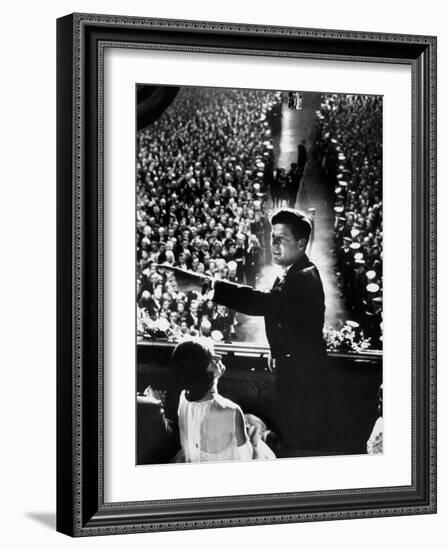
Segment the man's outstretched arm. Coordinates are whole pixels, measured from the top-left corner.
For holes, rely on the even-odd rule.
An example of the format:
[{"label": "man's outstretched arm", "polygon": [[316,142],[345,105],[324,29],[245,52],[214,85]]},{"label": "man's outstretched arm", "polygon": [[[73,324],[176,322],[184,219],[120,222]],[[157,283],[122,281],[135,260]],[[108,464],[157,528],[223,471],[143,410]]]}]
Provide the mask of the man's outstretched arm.
[{"label": "man's outstretched arm", "polygon": [[218,280],[214,282],[214,294],[212,298],[215,302],[242,313],[253,316],[264,316],[268,310],[269,291],[256,290],[248,286]]},{"label": "man's outstretched arm", "polygon": [[228,282],[219,280],[214,280],[205,275],[199,274],[168,265],[164,264],[156,265],[157,268],[175,276],[179,289],[183,291],[211,292],[210,298],[215,302],[245,314],[255,316],[264,316],[268,308],[269,291],[264,291],[256,290],[248,286]]},{"label": "man's outstretched arm", "polygon": [[287,310],[300,311],[307,300],[307,296],[311,295],[313,290],[313,283],[312,278],[304,274],[298,275],[291,281],[287,292],[279,288],[263,291],[244,285],[218,280],[213,281],[210,277],[167,265],[161,265],[157,267],[175,275],[179,288],[184,291],[193,290],[204,293],[213,290],[210,299],[219,304],[251,316],[263,316],[270,312]]}]

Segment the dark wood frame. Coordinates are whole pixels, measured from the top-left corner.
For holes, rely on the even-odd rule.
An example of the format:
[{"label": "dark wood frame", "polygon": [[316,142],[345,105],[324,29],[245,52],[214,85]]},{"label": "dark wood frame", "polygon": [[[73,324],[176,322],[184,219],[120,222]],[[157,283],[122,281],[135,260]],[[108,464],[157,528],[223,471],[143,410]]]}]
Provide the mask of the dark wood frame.
[{"label": "dark wood frame", "polygon": [[[436,37],[431,37],[204,22],[167,20],[84,14],[73,14],[57,21],[57,148],[58,313],[57,430],[57,530],[72,536],[81,536],[168,530],[430,513],[436,512],[436,94]],[[102,476],[102,241],[102,103],[103,53],[106,46],[133,48],[154,48],[225,53],[408,64],[412,66],[412,102],[413,152],[412,156],[413,228],[412,240],[413,340],[412,359],[413,473],[411,486],[304,493],[249,495],[156,502],[104,503]]]}]

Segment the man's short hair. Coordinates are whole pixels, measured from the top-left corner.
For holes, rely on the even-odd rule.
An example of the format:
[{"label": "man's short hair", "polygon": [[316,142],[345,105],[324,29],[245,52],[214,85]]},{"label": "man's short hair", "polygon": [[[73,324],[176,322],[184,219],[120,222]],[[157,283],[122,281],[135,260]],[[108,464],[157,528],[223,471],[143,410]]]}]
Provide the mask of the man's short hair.
[{"label": "man's short hair", "polygon": [[288,209],[283,209],[276,212],[271,219],[271,225],[280,224],[288,225],[295,239],[298,240],[304,238],[308,242],[311,231],[311,223],[306,215],[298,210]]}]

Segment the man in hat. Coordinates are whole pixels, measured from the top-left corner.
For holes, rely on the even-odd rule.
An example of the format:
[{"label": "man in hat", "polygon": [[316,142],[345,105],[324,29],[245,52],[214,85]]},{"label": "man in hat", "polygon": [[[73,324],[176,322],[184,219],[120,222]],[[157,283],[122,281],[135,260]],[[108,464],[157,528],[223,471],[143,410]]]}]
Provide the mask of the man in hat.
[{"label": "man in hat", "polygon": [[280,456],[310,456],[324,454],[328,451],[327,436],[327,391],[328,377],[326,359],[326,348],[322,334],[325,309],[325,297],[318,269],[308,258],[305,253],[311,230],[311,225],[307,217],[297,210],[283,209],[272,216],[271,243],[273,262],[284,269],[282,278],[278,277],[270,291],[256,290],[248,286],[203,277],[164,266],[160,267],[176,272],[178,283],[188,289],[202,288],[203,292],[212,291],[215,302],[249,315],[264,316],[267,339],[270,345],[271,363],[276,375],[276,387],[280,410],[279,430],[281,443]]},{"label": "man in hat", "polygon": [[291,163],[291,168],[287,176],[287,182],[288,204],[289,207],[294,208],[296,202],[299,194],[300,186],[301,175],[298,170],[297,163]]},{"label": "man in hat", "polygon": [[299,174],[299,178],[300,180],[303,176],[306,165],[308,161],[308,156],[306,146],[306,141],[302,140],[298,146],[297,168]]},{"label": "man in hat", "polygon": [[368,282],[365,269],[365,261],[362,253],[358,252],[355,256],[354,261],[353,290],[352,289],[353,294],[352,299],[355,312],[358,316],[358,317],[362,317],[363,307],[363,301],[365,298],[366,291],[366,287]]},{"label": "man in hat", "polygon": [[342,239],[343,244],[339,251],[339,262],[340,270],[342,277],[343,287],[345,296],[348,296],[350,291],[350,279],[351,267],[353,259],[353,254],[350,245],[352,241],[351,237],[345,236]]}]

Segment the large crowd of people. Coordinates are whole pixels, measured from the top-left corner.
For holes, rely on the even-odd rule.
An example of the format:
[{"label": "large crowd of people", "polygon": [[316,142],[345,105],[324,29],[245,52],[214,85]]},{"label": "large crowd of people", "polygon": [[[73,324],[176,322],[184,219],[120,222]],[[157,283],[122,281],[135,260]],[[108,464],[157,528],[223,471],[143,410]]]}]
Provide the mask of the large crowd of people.
[{"label": "large crowd of people", "polygon": [[321,106],[317,113],[316,155],[334,190],[335,234],[337,260],[341,285],[348,309],[370,339],[372,347],[381,349],[382,319],[382,245],[383,240],[382,205],[382,98],[378,96],[327,94],[322,96]]},{"label": "large crowd of people", "polygon": [[156,264],[164,263],[202,273],[255,286],[261,266],[270,261],[269,240],[270,227],[266,210],[266,191],[272,178],[273,166],[273,147],[269,120],[281,100],[281,94],[269,91],[201,88],[182,88],[173,104],[154,124],[137,133],[137,277],[138,328],[139,334],[164,334],[175,340],[185,337],[200,335],[231,341],[237,339],[235,312],[204,299],[199,293],[179,293],[174,279],[157,269]]},{"label": "large crowd of people", "polygon": [[[176,281],[157,269],[156,264],[164,263],[255,287],[262,267],[270,262],[270,227],[267,206],[294,205],[303,176],[304,164],[294,163],[289,171],[274,168],[272,130],[275,126],[282,95],[272,91],[199,88],[182,88],[173,103],[157,121],[137,134],[137,275],[138,329],[140,334],[168,336],[176,341],[183,337],[201,335],[229,341],[239,340],[236,312],[206,300],[198,293],[180,293],[176,287]],[[351,318],[358,322],[374,348],[381,347],[382,313],[382,98],[375,96],[324,94],[317,112],[315,155],[334,190],[335,238],[339,283]]]}]

